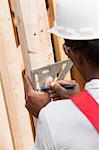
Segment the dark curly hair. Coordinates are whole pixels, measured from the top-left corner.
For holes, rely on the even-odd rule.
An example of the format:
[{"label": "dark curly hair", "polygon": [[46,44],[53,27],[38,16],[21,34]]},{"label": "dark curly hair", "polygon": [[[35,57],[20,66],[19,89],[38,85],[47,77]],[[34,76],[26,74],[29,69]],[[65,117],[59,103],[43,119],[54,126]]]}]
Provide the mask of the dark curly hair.
[{"label": "dark curly hair", "polygon": [[82,56],[83,54],[83,57],[88,61],[86,62],[90,63],[90,65],[93,65],[91,66],[96,68],[99,67],[99,40],[66,40],[65,38],[65,42],[66,46],[70,47],[72,51],[73,50],[79,52]]}]

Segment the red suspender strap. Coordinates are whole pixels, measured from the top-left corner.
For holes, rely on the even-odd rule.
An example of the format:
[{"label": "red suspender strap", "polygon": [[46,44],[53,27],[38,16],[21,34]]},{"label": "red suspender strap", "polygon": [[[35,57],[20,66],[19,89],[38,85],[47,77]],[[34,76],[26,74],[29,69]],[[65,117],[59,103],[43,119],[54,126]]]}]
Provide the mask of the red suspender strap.
[{"label": "red suspender strap", "polygon": [[97,103],[91,95],[85,90],[83,91],[79,94],[71,98],[72,101],[81,111],[89,120],[98,132],[99,132],[99,104],[97,104]]}]

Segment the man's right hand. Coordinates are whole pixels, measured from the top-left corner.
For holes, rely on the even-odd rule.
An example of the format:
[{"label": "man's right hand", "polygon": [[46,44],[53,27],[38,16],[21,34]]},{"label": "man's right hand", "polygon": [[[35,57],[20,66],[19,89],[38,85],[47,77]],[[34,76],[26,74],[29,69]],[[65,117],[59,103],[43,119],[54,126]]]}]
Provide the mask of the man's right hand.
[{"label": "man's right hand", "polygon": [[[80,89],[79,84],[74,80],[70,81],[58,80],[60,81],[52,82],[50,83],[50,87],[51,86],[53,90],[50,94],[50,98],[54,100],[54,101],[57,100],[65,99],[69,99],[77,94],[81,93],[80,92]],[[61,86],[62,85],[67,85],[68,84],[73,84],[76,86],[72,89],[66,89]]]}]

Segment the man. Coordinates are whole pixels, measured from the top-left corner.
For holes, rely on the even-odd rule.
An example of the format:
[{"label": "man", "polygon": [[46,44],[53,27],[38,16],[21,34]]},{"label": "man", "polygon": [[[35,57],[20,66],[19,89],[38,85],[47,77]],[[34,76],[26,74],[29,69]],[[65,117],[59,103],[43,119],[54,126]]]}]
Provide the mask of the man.
[{"label": "man", "polygon": [[[85,0],[56,0],[56,16],[55,25],[51,32],[65,39],[64,49],[69,58],[70,58],[86,80],[85,90],[79,94],[79,85],[75,82],[75,88],[71,90],[67,90],[63,88],[60,84],[68,84],[68,82],[64,81],[54,82],[50,81],[50,85],[53,89],[53,93],[48,94],[41,92],[35,92],[32,88],[29,80],[26,75],[25,78],[26,103],[27,109],[32,112],[33,115],[38,116],[38,122],[36,139],[35,144],[35,149],[38,150],[95,150],[99,150],[99,90],[99,39],[99,11],[98,7],[99,5],[99,1],[89,0],[83,1]],[[51,97],[54,100],[59,100],[57,101],[53,101],[49,103]],[[74,83],[72,80],[69,84]]]}]

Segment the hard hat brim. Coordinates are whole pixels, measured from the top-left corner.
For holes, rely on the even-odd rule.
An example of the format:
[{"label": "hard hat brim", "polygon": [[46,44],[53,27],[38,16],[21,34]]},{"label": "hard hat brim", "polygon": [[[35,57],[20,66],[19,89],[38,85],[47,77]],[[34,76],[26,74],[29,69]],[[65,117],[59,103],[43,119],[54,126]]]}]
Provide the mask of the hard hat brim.
[{"label": "hard hat brim", "polygon": [[99,39],[99,35],[95,34],[97,35],[85,36],[84,35],[82,36],[78,34],[74,35],[76,34],[68,35],[69,34],[65,32],[64,34],[62,31],[62,33],[57,30],[57,27],[53,26],[55,27],[53,27],[47,31],[61,38],[71,40],[90,40]]}]

